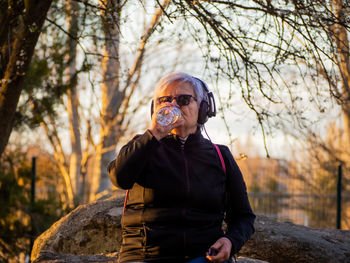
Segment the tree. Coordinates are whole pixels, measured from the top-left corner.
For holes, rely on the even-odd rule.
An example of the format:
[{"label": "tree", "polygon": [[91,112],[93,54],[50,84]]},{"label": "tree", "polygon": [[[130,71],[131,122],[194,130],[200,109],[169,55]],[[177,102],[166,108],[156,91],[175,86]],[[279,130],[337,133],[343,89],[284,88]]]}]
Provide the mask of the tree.
[{"label": "tree", "polygon": [[[330,1],[263,1],[257,0],[236,2],[228,1],[172,1],[177,10],[169,15],[171,19],[180,18],[185,20],[194,37],[203,49],[208,62],[214,64],[217,71],[216,78],[223,76],[231,82],[233,87],[239,88],[242,97],[248,106],[255,114],[264,136],[272,132],[273,128],[281,129],[285,126],[290,129],[290,123],[303,128],[307,127],[316,119],[309,115],[310,111],[326,112],[334,100],[342,109],[346,133],[350,135],[349,124],[349,61],[349,28],[347,1],[338,0]],[[236,90],[232,89],[229,96],[234,96]],[[223,106],[230,107],[228,99]],[[179,17],[175,15],[180,13],[185,15]]]},{"label": "tree", "polygon": [[347,140],[344,128],[340,128],[340,123],[331,121],[323,132],[305,131],[305,136],[306,140],[299,145],[295,146],[296,150],[291,162],[290,185],[298,193],[307,193],[311,204],[300,203],[298,208],[304,210],[308,215],[310,227],[317,227],[334,228],[336,215],[336,201],[338,170],[341,164],[343,176],[342,183],[342,192],[343,196],[342,205],[342,229],[349,229],[350,223],[346,215],[349,205],[349,201],[346,196],[349,196],[350,190],[348,186],[350,178],[349,167],[344,164],[349,163],[350,157],[349,149],[343,147]]},{"label": "tree", "polygon": [[[150,41],[149,35],[161,30],[178,32],[172,35],[183,42],[183,35],[191,35],[203,52],[209,74],[213,72],[214,80],[223,77],[230,81],[232,87],[237,87],[248,106],[256,115],[264,136],[272,131],[272,128],[282,129],[291,123],[302,128],[306,127],[316,119],[307,112],[315,109],[322,113],[335,102],[342,106],[345,117],[348,102],[345,88],[347,58],[342,54],[348,54],[347,34],[350,30],[344,14],[347,10],[345,4],[339,0],[331,2],[319,1],[244,1],[240,2],[224,1],[188,1],[154,2],[154,20],[146,23],[145,29],[133,61],[129,58],[124,60],[120,51],[121,35],[120,29],[124,22],[123,12],[129,2],[125,1],[101,1],[98,6],[94,2],[84,1],[83,7],[81,27],[77,44],[85,56],[83,65],[97,63],[96,57],[100,56],[103,65],[101,99],[103,103],[100,109],[101,113],[97,122],[87,121],[86,127],[79,127],[87,130],[85,147],[80,158],[79,139],[72,139],[75,143],[71,165],[76,172],[67,172],[67,165],[57,131],[57,125],[50,116],[43,119],[46,132],[56,153],[64,174],[75,174],[73,185],[77,183],[78,172],[81,168],[81,174],[85,174],[89,154],[83,154],[88,151],[95,151],[97,164],[94,177],[98,178],[92,184],[96,189],[91,190],[91,197],[109,187],[104,167],[112,157],[115,146],[130,122],[130,117],[139,107],[131,109],[128,107],[135,91],[141,90],[139,84],[144,68],[141,63],[145,57],[145,44]],[[76,36],[58,19],[50,19],[51,23],[65,32],[75,41]],[[100,128],[98,144],[91,135],[91,130],[95,125]],[[230,99],[236,90],[231,89],[227,100],[223,100],[222,108],[230,107]],[[71,108],[72,131],[79,126],[79,121],[73,115],[74,110]],[[87,50],[83,44],[88,37],[96,50]],[[73,102],[76,89],[69,87],[69,101]],[[314,108],[308,108],[306,101],[313,103]],[[167,18],[160,21],[157,12]],[[79,138],[78,129],[71,134]],[[105,55],[97,52],[105,47]],[[300,95],[300,91],[308,91],[308,95]],[[140,5],[146,10],[146,5],[140,0]],[[85,115],[82,111],[78,111],[81,118]],[[81,69],[70,71],[79,73]],[[100,16],[90,15],[97,12]],[[91,59],[91,55],[95,55],[95,60]],[[102,17],[99,24],[96,20]],[[158,38],[159,42],[166,40]]]},{"label": "tree", "polygon": [[71,147],[71,152],[69,166],[69,174],[72,186],[72,194],[74,193],[77,199],[83,199],[83,189],[81,172],[82,160],[82,151],[80,130],[79,109],[79,96],[77,84],[77,69],[76,65],[77,47],[77,43],[79,27],[78,23],[79,9],[78,2],[71,0],[66,0],[67,18],[69,38],[67,40],[68,53],[66,55],[66,59],[65,63],[66,67],[65,72],[66,84],[69,88],[67,91],[67,111],[69,119],[69,124]]},{"label": "tree", "polygon": [[169,4],[171,0],[165,0],[155,12],[150,23],[146,26],[140,42],[137,54],[133,63],[127,74],[125,84],[122,84],[120,76],[120,58],[119,41],[121,33],[120,30],[120,14],[123,1],[108,1],[105,3],[101,2],[103,12],[101,16],[105,38],[104,53],[104,58],[102,61],[103,74],[102,95],[102,105],[100,121],[100,137],[96,153],[96,165],[95,174],[100,176],[95,177],[96,183],[91,184],[99,187],[91,192],[92,195],[91,200],[95,199],[96,194],[110,188],[110,182],[106,167],[115,157],[115,149],[119,139],[123,133],[122,125],[126,116],[126,112],[129,107],[130,99],[138,85],[142,73],[141,69],[147,43],[160,21],[164,10]]},{"label": "tree", "polygon": [[[71,207],[87,200],[86,195],[90,195],[91,200],[98,198],[109,192],[109,179],[107,175],[106,166],[115,157],[115,148],[119,140],[122,139],[133,119],[132,115],[148,102],[150,95],[135,97],[135,93],[142,94],[147,88],[144,80],[142,86],[138,85],[148,70],[143,67],[145,61],[153,62],[147,55],[146,48],[154,48],[160,45],[163,41],[150,38],[155,34],[162,18],[163,11],[170,1],[164,1],[161,8],[156,5],[150,9],[155,13],[149,21],[145,20],[144,27],[140,28],[142,37],[136,36],[134,53],[125,54],[125,48],[120,43],[125,41],[122,30],[127,23],[126,14],[128,7],[124,1],[108,1],[95,5],[87,2],[83,5],[73,1],[55,3],[50,11],[48,20],[51,24],[46,29],[39,43],[33,66],[41,61],[46,61],[50,68],[45,77],[36,83],[28,83],[33,87],[24,103],[32,106],[31,119],[36,119],[43,129],[54,152],[54,156],[66,184],[68,205]],[[68,113],[70,134],[71,152],[67,153],[62,144],[62,120],[57,112],[63,109],[61,104]],[[42,103],[41,86],[46,91],[59,91],[55,93],[47,93],[57,100],[49,108],[41,107]],[[59,35],[53,41],[49,39],[52,34]],[[86,179],[87,173],[91,174],[89,183]],[[61,14],[62,6],[66,7],[66,12]],[[83,62],[77,62],[77,57],[83,58]],[[68,21],[62,23],[62,16]],[[88,165],[94,161],[94,168]],[[157,75],[156,71],[153,69],[153,75]],[[79,98],[78,93],[85,95]],[[162,70],[158,65],[157,71]],[[89,80],[93,73],[93,80]],[[92,133],[99,133],[98,137]],[[102,70],[97,66],[102,65]]]},{"label": "tree", "polygon": [[50,7],[52,0],[44,1],[1,1],[0,6],[2,11],[0,17],[0,50],[1,54],[0,59],[0,77],[1,81],[0,98],[0,130],[0,157],[6,146],[13,127],[16,109],[23,86],[23,81],[29,66],[34,50],[48,11]]}]

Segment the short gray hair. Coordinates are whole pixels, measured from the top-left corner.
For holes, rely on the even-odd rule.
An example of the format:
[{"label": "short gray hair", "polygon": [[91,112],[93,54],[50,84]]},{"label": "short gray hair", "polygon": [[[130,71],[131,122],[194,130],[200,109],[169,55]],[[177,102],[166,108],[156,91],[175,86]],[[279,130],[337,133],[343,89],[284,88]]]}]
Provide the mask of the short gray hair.
[{"label": "short gray hair", "polygon": [[208,102],[207,93],[205,89],[204,85],[206,85],[203,81],[198,78],[197,78],[186,73],[180,72],[175,72],[167,75],[160,79],[154,91],[154,101],[156,104],[156,95],[160,93],[163,89],[167,88],[170,85],[175,82],[180,83],[186,83],[190,84],[193,88],[196,96],[197,98],[198,108],[203,100]]}]

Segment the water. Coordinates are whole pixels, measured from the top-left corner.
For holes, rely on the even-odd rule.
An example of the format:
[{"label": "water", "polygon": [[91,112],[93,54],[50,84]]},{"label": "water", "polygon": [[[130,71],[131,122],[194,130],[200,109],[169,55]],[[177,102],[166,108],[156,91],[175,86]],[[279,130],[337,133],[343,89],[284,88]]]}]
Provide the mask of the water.
[{"label": "water", "polygon": [[158,123],[162,126],[167,126],[176,122],[181,116],[181,111],[178,107],[174,106],[166,106],[161,108],[160,108],[158,112],[157,113],[156,119]]}]

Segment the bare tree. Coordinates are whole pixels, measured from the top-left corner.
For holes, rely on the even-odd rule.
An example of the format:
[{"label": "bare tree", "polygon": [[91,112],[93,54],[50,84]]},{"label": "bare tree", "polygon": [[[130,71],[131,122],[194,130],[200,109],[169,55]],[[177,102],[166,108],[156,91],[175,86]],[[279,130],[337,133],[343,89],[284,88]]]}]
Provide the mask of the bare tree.
[{"label": "bare tree", "polygon": [[67,45],[68,51],[66,57],[66,82],[69,87],[67,91],[67,111],[69,119],[70,138],[71,144],[71,150],[69,166],[69,174],[71,179],[73,191],[76,198],[81,199],[83,198],[82,180],[81,173],[82,152],[80,128],[79,111],[79,98],[77,86],[77,73],[76,60],[78,32],[79,30],[78,25],[79,7],[77,2],[72,0],[67,0],[66,4],[68,16],[67,17],[69,38]]},{"label": "bare tree", "polygon": [[[340,105],[344,114],[344,126],[348,128],[349,104],[349,28],[347,2],[342,0],[324,1],[265,1],[255,0],[238,2],[228,1],[172,1],[154,2],[155,10],[152,21],[146,24],[136,52],[128,58],[130,67],[122,69],[123,54],[120,49],[121,36],[122,13],[128,1],[107,0],[98,2],[83,1],[84,17],[92,13],[97,13],[85,27],[77,32],[76,17],[72,16],[66,29],[54,20],[50,22],[67,33],[69,50],[66,62],[66,83],[69,87],[67,104],[70,120],[72,152],[69,162],[65,153],[53,118],[47,116],[42,123],[54,149],[61,166],[67,186],[71,185],[71,196],[77,193],[86,173],[88,161],[94,150],[95,160],[95,168],[90,199],[103,195],[103,191],[110,187],[105,168],[108,162],[114,158],[115,147],[127,128],[130,120],[127,115],[137,109],[130,110],[130,102],[141,78],[147,45],[151,37],[157,29],[168,28],[183,34],[191,35],[203,52],[206,64],[214,69],[213,78],[226,78],[239,90],[243,99],[256,116],[264,135],[274,128],[282,129],[284,124],[293,123],[303,129],[313,120],[308,115],[305,101],[314,103],[315,107],[319,112],[323,112],[335,102]],[[100,92],[102,102],[97,122],[85,117],[78,100],[78,89],[75,87],[79,70],[75,62],[75,47],[80,41],[78,35],[85,31],[85,36],[80,35],[81,41],[89,37],[96,48],[92,51],[78,45],[86,58],[93,55],[96,64],[96,57],[101,57],[102,73],[101,90],[95,89],[91,92]],[[96,124],[99,135],[97,144],[92,133]],[[65,4],[74,11],[74,1]],[[82,119],[86,134],[82,135]],[[300,91],[306,91],[308,95],[300,95]],[[82,151],[83,135],[86,142]],[[178,22],[182,27],[173,27]],[[98,51],[103,46],[103,55]],[[233,96],[233,89],[228,97]]]},{"label": "bare tree", "polygon": [[[346,3],[346,1],[338,0],[333,0],[330,6],[331,10],[333,10],[334,15],[339,22],[334,24],[329,27],[329,32],[330,36],[335,43],[334,54],[333,54],[335,63],[337,66],[341,77],[339,82],[335,83],[331,86],[332,92],[335,96],[339,105],[341,106],[343,114],[345,131],[347,139],[347,147],[349,150],[350,144],[350,58],[350,52],[349,45],[350,47],[349,36],[349,27],[344,25],[345,22],[349,26],[349,17],[350,13],[349,8],[349,3]],[[323,71],[325,78],[329,78],[328,72]]]},{"label": "bare tree", "polygon": [[[241,95],[248,106],[256,115],[261,128],[264,135],[270,132],[272,128],[282,129],[285,124],[291,122],[302,128],[308,127],[313,120],[307,113],[311,109],[306,106],[312,103],[321,114],[335,102],[342,108],[346,133],[350,135],[349,124],[349,106],[350,102],[349,83],[349,15],[348,2],[343,0],[323,1],[273,1],[263,0],[241,1],[172,1],[177,10],[169,15],[171,19],[185,19],[194,37],[204,50],[208,63],[216,64],[217,78],[224,76],[232,83],[234,87],[240,88]],[[203,29],[200,35],[199,28]],[[178,18],[178,14],[184,14]]]},{"label": "bare tree", "polygon": [[[62,45],[67,47],[62,66],[55,69],[51,69],[50,73],[58,80],[54,82],[64,86],[67,91],[67,96],[61,95],[60,101],[64,105],[68,115],[68,126],[70,133],[71,153],[67,154],[62,142],[62,135],[60,131],[61,120],[50,113],[40,117],[41,124],[54,152],[54,156],[65,182],[65,187],[67,191],[67,204],[70,208],[75,204],[87,201],[85,194],[90,194],[90,200],[94,200],[109,192],[109,180],[106,169],[107,163],[114,158],[116,145],[126,132],[132,119],[129,115],[134,113],[148,101],[144,99],[131,107],[133,93],[140,89],[139,82],[145,72],[141,70],[145,59],[146,47],[152,35],[155,31],[169,2],[165,0],[160,7],[154,9],[154,14],[150,21],[145,23],[137,51],[132,59],[126,74],[120,73],[124,54],[120,55],[121,28],[120,21],[126,2],[120,1],[101,1],[99,6],[91,6],[86,2],[81,9],[76,1],[65,1],[67,24],[60,24],[59,19],[50,18],[51,24],[66,35],[66,44]],[[96,67],[97,74],[101,74],[101,85],[97,79],[88,84],[93,89],[89,92],[81,91],[89,94],[93,97],[86,99],[78,96],[79,90],[85,88],[84,82],[93,74],[93,71],[80,78],[79,75],[86,65],[78,65],[76,58],[79,51],[88,61],[90,55],[95,64],[101,56],[101,71]],[[83,48],[84,33],[78,31],[78,24],[87,31],[87,35],[97,42],[95,52]],[[100,16],[101,31],[91,33],[84,23],[89,23]],[[34,111],[39,117],[40,113],[39,101],[33,93],[30,97]],[[85,11],[91,9],[100,11],[92,17],[85,18],[89,21],[79,21],[80,18],[85,16]],[[98,116],[93,112],[100,108],[96,106],[96,102],[101,105]],[[98,45],[103,46],[103,54],[99,53]],[[60,75],[56,73],[61,71],[60,67],[64,69],[64,74]],[[94,131],[99,131],[99,138],[93,135]],[[94,169],[89,164],[91,159],[94,163]],[[87,174],[91,175],[88,184],[86,178]],[[85,105],[89,101],[90,106]],[[101,98],[97,94],[101,94]],[[148,98],[147,94],[144,98]]]},{"label": "bare tree", "polygon": [[345,129],[341,127],[340,122],[331,121],[327,126],[325,131],[319,131],[305,130],[303,137],[307,139],[302,141],[299,140],[299,144],[294,146],[295,152],[290,163],[289,182],[288,187],[298,193],[302,193],[309,196],[309,201],[313,203],[312,205],[302,202],[297,203],[300,209],[304,210],[308,215],[310,226],[325,227],[334,227],[335,223],[329,218],[336,218],[336,198],[335,200],[339,167],[342,166],[342,190],[343,194],[342,207],[342,224],[345,229],[349,229],[349,221],[346,215],[349,205],[349,200],[347,197],[349,193],[350,169],[346,164],[350,162],[350,153],[349,149],[345,147],[347,140]]},{"label": "bare tree", "polygon": [[171,0],[165,0],[154,14],[150,24],[146,26],[144,33],[132,66],[128,72],[125,83],[121,83],[120,79],[119,48],[120,26],[119,21],[121,8],[124,1],[114,1],[100,2],[103,8],[102,16],[104,33],[106,38],[104,56],[102,63],[103,72],[102,97],[102,107],[100,121],[100,140],[96,151],[95,180],[92,186],[99,186],[91,191],[92,197],[89,199],[93,200],[96,198],[95,194],[109,189],[110,183],[106,168],[109,162],[115,158],[115,148],[119,139],[125,130],[122,126],[128,109],[130,100],[138,84],[140,77],[142,64],[147,42],[159,23],[164,10],[169,4]]}]

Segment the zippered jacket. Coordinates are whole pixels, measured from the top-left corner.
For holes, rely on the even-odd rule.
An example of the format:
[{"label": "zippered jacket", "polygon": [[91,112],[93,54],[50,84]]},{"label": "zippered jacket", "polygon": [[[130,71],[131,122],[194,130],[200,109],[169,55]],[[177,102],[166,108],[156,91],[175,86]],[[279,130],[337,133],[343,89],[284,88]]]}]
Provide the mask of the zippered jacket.
[{"label": "zippered jacket", "polygon": [[[254,232],[254,225],[255,216],[250,206],[243,177],[227,146],[218,145],[226,165],[226,175],[214,145],[202,136],[199,130],[194,134],[190,134],[184,144],[176,135],[170,135],[158,141],[148,129],[144,134],[136,136],[121,149],[116,159],[110,163],[108,167],[109,175],[113,184],[122,189],[130,189],[128,194],[125,213],[122,218],[123,238],[119,258],[120,262],[133,262],[137,261],[158,262],[182,262],[197,257],[204,256],[210,247],[221,237],[226,237],[232,242],[232,254],[237,253]],[[222,229],[223,219],[227,226],[225,233]]]}]

